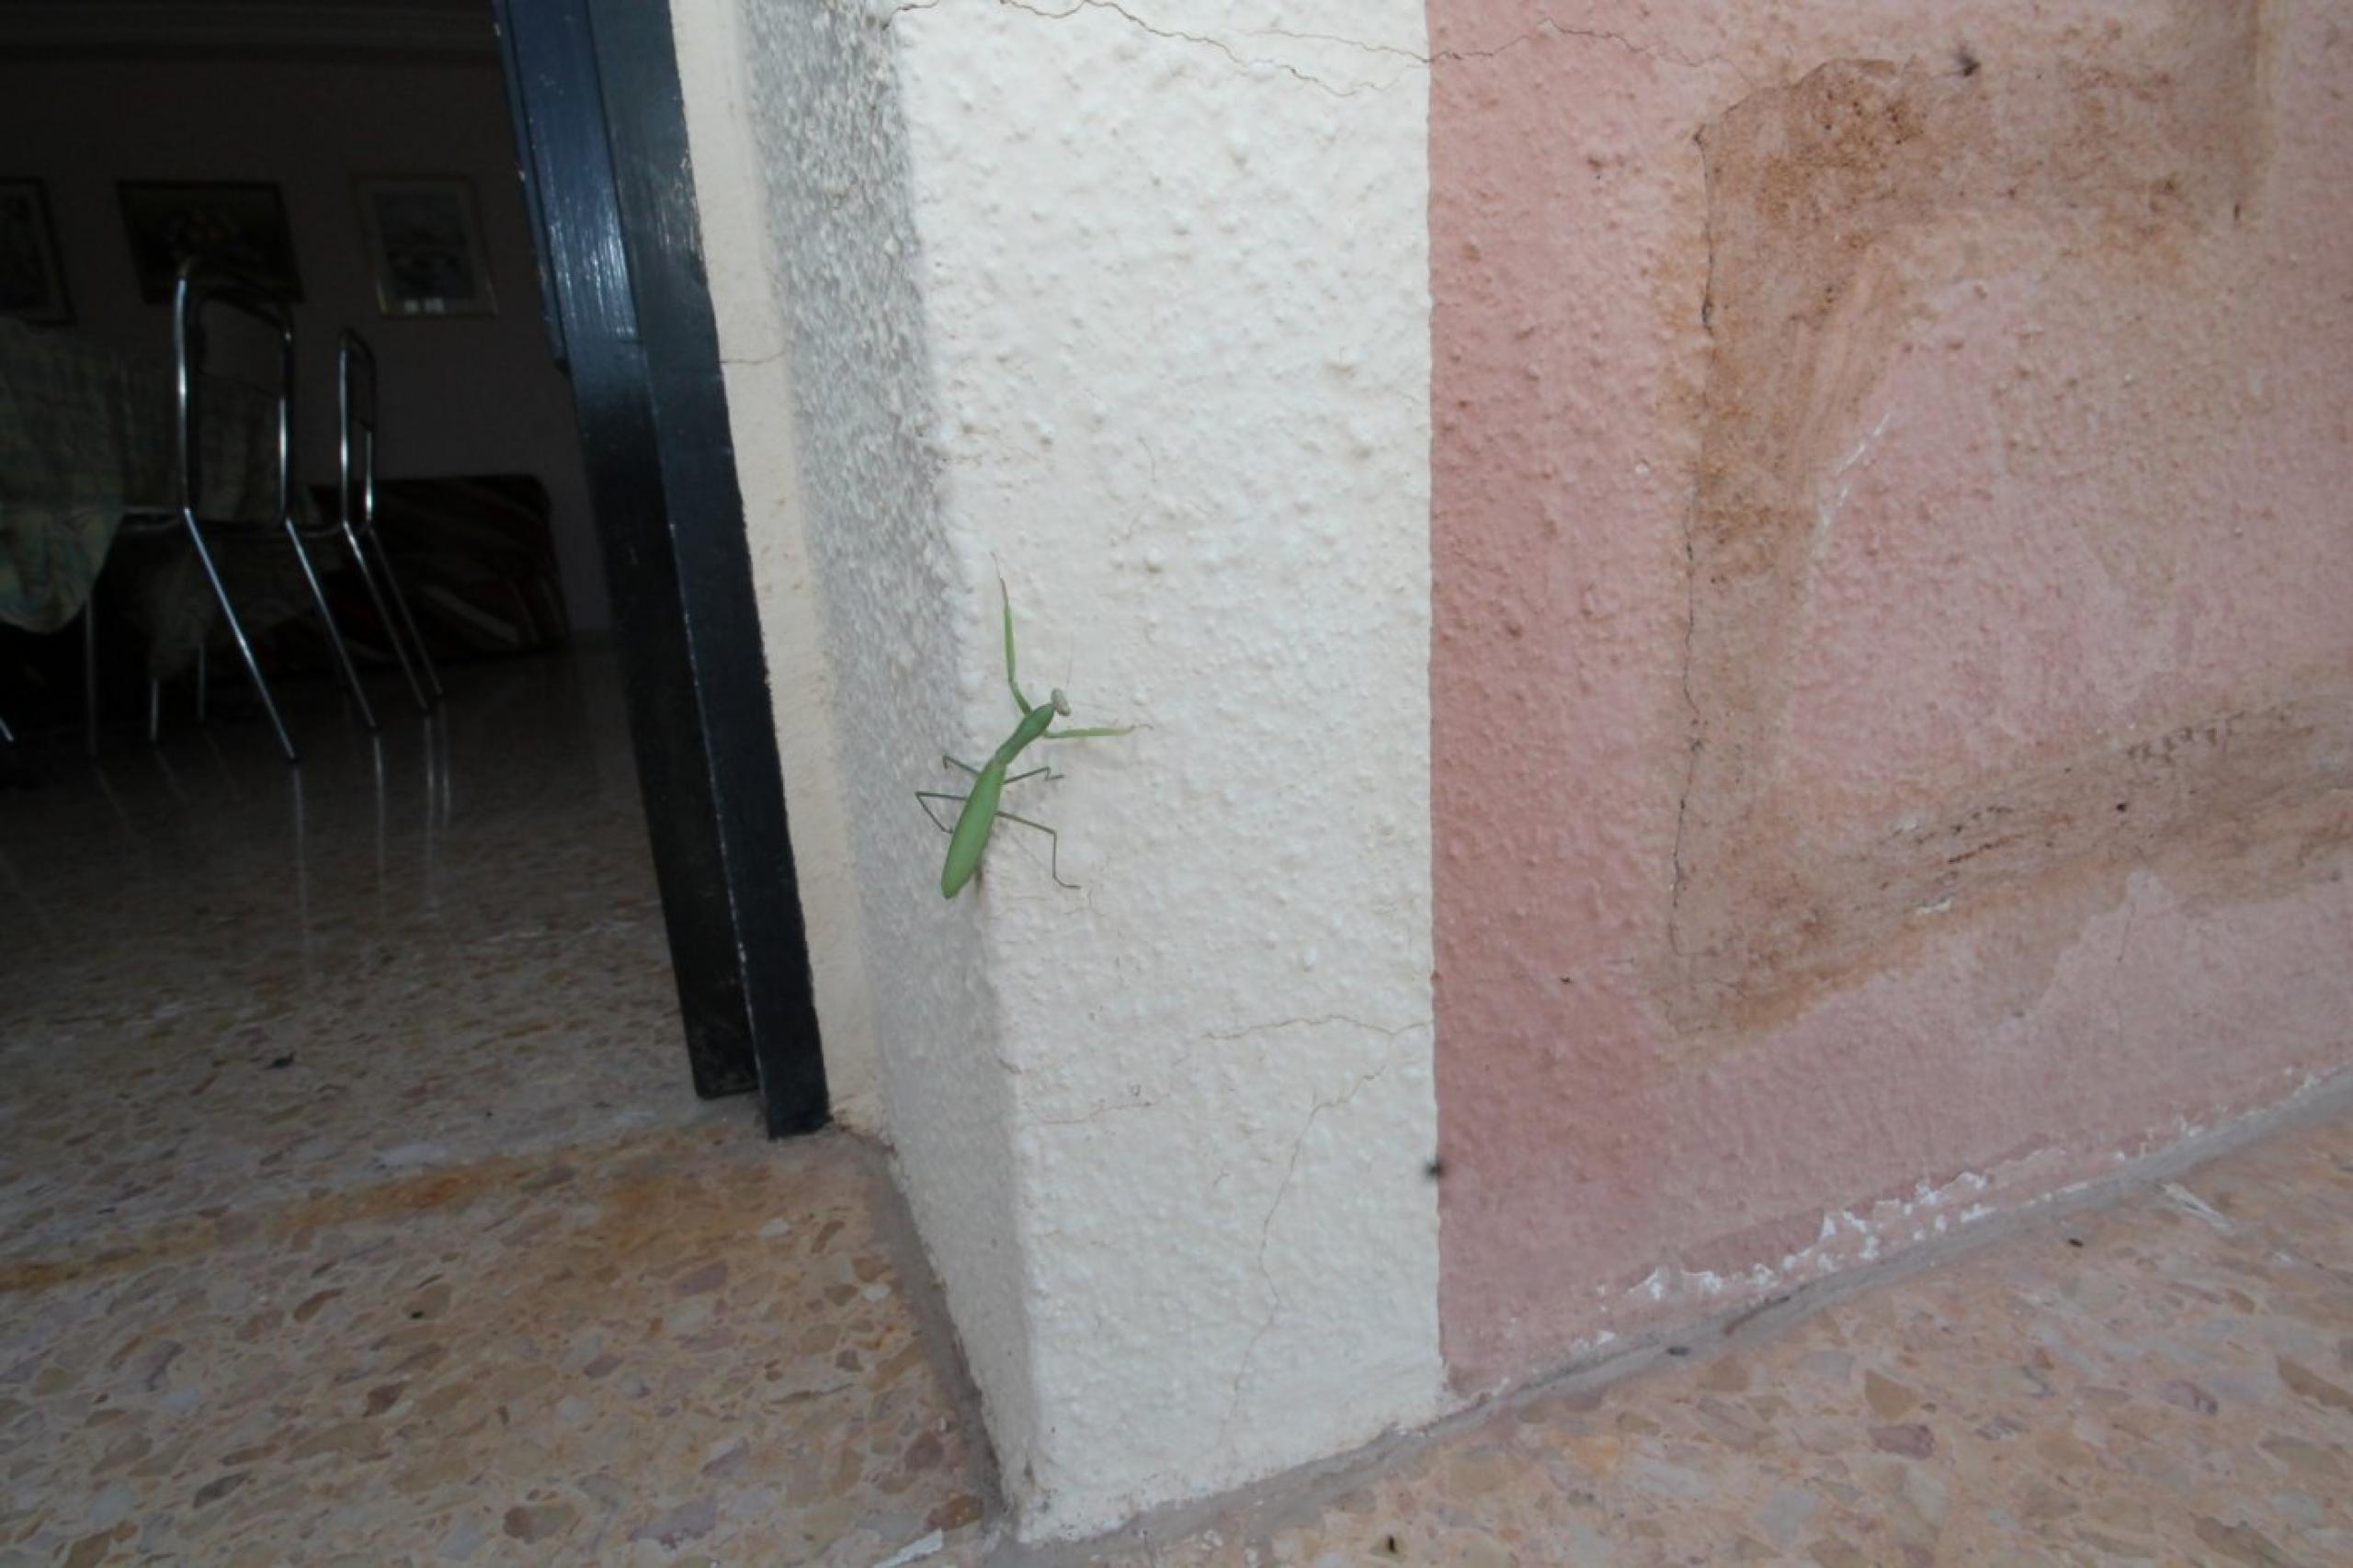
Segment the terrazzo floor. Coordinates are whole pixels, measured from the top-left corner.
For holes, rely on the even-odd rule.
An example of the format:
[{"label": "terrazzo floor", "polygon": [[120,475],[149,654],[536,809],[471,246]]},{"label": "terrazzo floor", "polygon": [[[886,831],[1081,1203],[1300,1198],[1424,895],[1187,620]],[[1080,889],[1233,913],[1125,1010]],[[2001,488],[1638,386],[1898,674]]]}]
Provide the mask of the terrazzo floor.
[{"label": "terrazzo floor", "polygon": [[1971,1254],[1835,1301],[1647,1353],[1647,1365],[1617,1381],[1572,1383],[1397,1450],[1358,1471],[1087,1555],[1090,1562],[1179,1565],[1261,1563],[1628,1564],[1781,1562],[1854,1568],[1878,1564],[2342,1564],[2353,1562],[2353,1120],[2341,1114],[2227,1155],[2103,1210],[2057,1216]]},{"label": "terrazzo floor", "polygon": [[302,715],[313,753],[297,785],[248,724],[176,731],[160,755],[123,738],[95,774],[65,746],[36,756],[48,782],[0,795],[0,1562],[527,1562],[1325,1563],[2353,1563],[2353,1118],[2295,1127],[2096,1211],[2055,1216],[1931,1269],[1776,1311],[1387,1447],[1346,1469],[1154,1521],[1093,1545],[1026,1554],[1005,1538],[984,1448],[876,1152],[840,1134],[767,1144],[746,1103],[691,1097],[610,665],[592,657],[460,671],[445,720],[391,723],[380,752],[324,709]]},{"label": "terrazzo floor", "polygon": [[875,1152],[840,1134],[768,1144],[747,1098],[703,1104],[692,1096],[612,661],[592,657],[455,669],[446,714],[429,725],[387,700],[381,745],[369,743],[323,691],[297,693],[304,767],[289,771],[255,722],[172,723],[161,751],[119,733],[93,769],[71,735],[34,744],[23,760],[40,785],[0,790],[0,1562],[872,1562],[936,1530],[951,1545],[977,1535],[989,1485],[953,1394],[957,1374],[904,1290],[893,1201]]}]

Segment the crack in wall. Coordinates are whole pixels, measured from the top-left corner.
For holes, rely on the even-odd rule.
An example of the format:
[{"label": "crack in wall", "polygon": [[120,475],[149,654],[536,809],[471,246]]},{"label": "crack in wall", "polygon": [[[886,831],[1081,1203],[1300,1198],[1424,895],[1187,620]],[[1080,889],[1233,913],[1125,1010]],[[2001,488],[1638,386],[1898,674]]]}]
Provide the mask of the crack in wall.
[{"label": "crack in wall", "polygon": [[1077,1116],[1063,1118],[1041,1117],[1033,1119],[1033,1126],[1063,1128],[1090,1124],[1110,1115],[1152,1108],[1161,1103],[1158,1097],[1119,1102],[1099,1106]]},{"label": "crack in wall", "polygon": [[[1349,1104],[1362,1091],[1394,1069],[1395,1047],[1393,1043],[1378,1068],[1358,1075],[1354,1083],[1338,1096],[1314,1101],[1293,1144],[1286,1170],[1263,1219],[1254,1264],[1269,1297],[1266,1314],[1245,1350],[1234,1375],[1228,1406],[1220,1425],[1220,1444],[1228,1443],[1257,1350],[1280,1316],[1286,1300],[1267,1264],[1272,1227],[1297,1175],[1306,1142],[1322,1114]],[[1415,1025],[1395,1031],[1400,1036]]]},{"label": "crack in wall", "polygon": [[[1432,1019],[1420,1019],[1392,1028],[1344,1015],[1329,1015],[1284,1018],[1226,1031],[1211,1031],[1200,1037],[1203,1041],[1230,1042],[1283,1029],[1346,1025],[1392,1040],[1412,1031],[1431,1027]],[[1098,1105],[1075,1116],[1038,1119],[1038,1125],[1058,1127],[1086,1125],[1110,1114],[1149,1108],[1160,1104],[1169,1092],[1163,1089],[1145,1098],[1138,1088],[1134,1098]],[[1181,1070],[1191,1062],[1200,1047],[1186,1048],[1171,1060],[1166,1069],[1172,1079],[1181,1079]],[[999,1056],[1009,1071],[1019,1072]]]},{"label": "crack in wall", "polygon": [[1570,27],[1546,13],[1540,15],[1537,26],[1491,50],[1438,51],[1435,59],[1450,62],[1495,59],[1548,36],[1611,44],[1636,57],[1694,70],[1721,65],[1729,68],[1745,84],[1751,78],[1722,53],[1693,57],[1663,46],[1647,46],[1623,33],[1608,29]]},{"label": "crack in wall", "polygon": [[1212,1031],[1205,1037],[1213,1040],[1228,1041],[1287,1028],[1322,1027],[1333,1024],[1344,1024],[1392,1039],[1415,1029],[1430,1027],[1431,1019],[1419,1019],[1392,1028],[1369,1022],[1347,1015],[1330,1014],[1317,1017],[1289,1017],[1223,1032]]},{"label": "crack in wall", "polygon": [[2131,951],[2135,924],[2138,918],[2137,903],[2131,881],[2128,877],[2120,900],[2121,923],[2112,968],[2109,1004],[2111,1039],[2120,1042],[2124,1034],[2123,1006],[2124,992],[2123,980]]},{"label": "crack in wall", "polygon": [[[1402,76],[1384,83],[1360,83],[1343,88],[1280,60],[1245,57],[1223,40],[1213,36],[1156,27],[1116,0],[1076,0],[1065,9],[1054,10],[1022,0],[992,0],[1001,8],[1021,11],[1046,20],[1065,20],[1085,11],[1095,10],[1111,13],[1144,33],[1165,40],[1185,42],[1213,50],[1243,71],[1273,70],[1336,97],[1353,97],[1365,91],[1384,91],[1395,85]],[[887,28],[904,13],[937,9],[945,0],[910,0],[891,9],[881,19]]]},{"label": "crack in wall", "polygon": [[[1535,26],[1488,50],[1444,50],[1427,54],[1399,46],[1338,35],[1273,28],[1253,29],[1248,36],[1331,44],[1407,62],[1406,69],[1384,81],[1361,81],[1344,86],[1280,59],[1245,55],[1220,37],[1158,27],[1117,0],[1075,0],[1064,9],[1055,10],[1024,0],[991,0],[995,5],[1051,20],[1063,20],[1087,10],[1106,11],[1154,38],[1208,48],[1245,71],[1272,70],[1341,99],[1392,90],[1416,70],[1428,70],[1437,63],[1495,60],[1547,37],[1610,44],[1635,57],[1688,69],[1725,66],[1745,84],[1752,79],[1723,54],[1689,55],[1663,45],[1647,45],[1619,30],[1569,26],[1547,13],[1540,15]],[[885,12],[881,24],[888,28],[904,13],[938,9],[946,0],[907,0]]]},{"label": "crack in wall", "polygon": [[[1686,618],[1679,665],[1679,687],[1687,710],[1687,744],[1684,777],[1677,793],[1670,865],[1671,880],[1666,921],[1666,942],[1675,958],[1682,959],[1679,914],[1687,879],[1685,854],[1691,797],[1699,778],[1704,738],[1704,716],[1693,686],[1694,653],[1700,616],[1697,531],[1704,487],[1702,472],[1695,469],[1682,519],[1682,543],[1686,573]],[[1716,255],[1713,192],[1709,190],[1703,205],[1701,239],[1705,258],[1699,321],[1711,360],[1715,350],[1713,319]],[[1703,182],[1713,182],[1713,168],[1704,155],[1704,144],[1695,131],[1694,142],[1701,146]]]},{"label": "crack in wall", "polygon": [[[1405,1037],[1434,1027],[1434,1018],[1422,1018],[1390,1027],[1340,1013],[1279,1018],[1202,1034],[1202,1041],[1231,1042],[1287,1030],[1340,1026],[1389,1040],[1378,1065],[1356,1074],[1341,1093],[1313,1099],[1291,1143],[1283,1172],[1262,1217],[1252,1265],[1267,1295],[1267,1306],[1235,1368],[1228,1404],[1220,1423],[1218,1442],[1228,1445],[1258,1353],[1282,1316],[1288,1300],[1269,1267],[1273,1227],[1298,1180],[1307,1144],[1323,1115],[1346,1108],[1398,1067]],[[1093,1123],[1113,1115],[1158,1108],[1166,1097],[1165,1091],[1149,1097],[1099,1106],[1074,1116],[1036,1118],[1036,1126],[1063,1128]],[[1194,1053],[1188,1051],[1172,1066],[1180,1068]],[[1222,1186],[1233,1173],[1222,1171],[1216,1184]]]},{"label": "crack in wall", "polygon": [[1404,59],[1426,68],[1435,63],[1496,60],[1547,36],[1612,44],[1631,55],[1692,70],[1723,64],[1747,81],[1746,74],[1722,53],[1694,56],[1660,45],[1646,45],[1625,33],[1610,29],[1569,26],[1547,13],[1540,14],[1536,26],[1493,48],[1479,50],[1444,50],[1424,54],[1392,45],[1371,42],[1339,35],[1273,28],[1254,29],[1252,36],[1331,43],[1375,54]]},{"label": "crack in wall", "polygon": [[1114,0],[1077,0],[1069,9],[1060,12],[1049,11],[1022,0],[996,0],[997,4],[1051,19],[1063,19],[1083,9],[1106,9],[1152,36],[1173,41],[1184,41],[1213,49],[1245,70],[1271,69],[1279,71],[1301,82],[1339,97],[1350,97],[1370,86],[1381,91],[1396,85],[1396,78],[1386,84],[1359,84],[1345,90],[1282,61],[1245,58],[1225,42],[1211,36],[1158,28]]}]

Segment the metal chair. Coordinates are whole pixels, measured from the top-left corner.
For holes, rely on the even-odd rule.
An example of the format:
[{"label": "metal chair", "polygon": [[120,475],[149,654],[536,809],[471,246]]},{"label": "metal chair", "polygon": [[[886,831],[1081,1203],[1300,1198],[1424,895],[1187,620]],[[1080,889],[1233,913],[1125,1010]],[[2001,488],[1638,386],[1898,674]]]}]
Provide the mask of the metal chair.
[{"label": "metal chair", "polygon": [[[340,335],[337,358],[338,402],[340,430],[338,449],[338,508],[340,527],[420,711],[430,713],[433,702],[445,695],[436,668],[376,527],[377,369],[372,350],[360,335],[347,327]],[[414,662],[407,644],[415,645]]]},{"label": "metal chair", "polygon": [[[332,538],[335,525],[302,526],[296,521],[290,476],[295,353],[292,320],[282,303],[264,288],[246,279],[205,270],[192,261],[182,266],[175,286],[173,328],[176,373],[176,516],[126,519],[124,534],[157,534],[184,529],[289,764],[299,762],[299,755],[219,569],[212,538],[262,538],[281,531],[290,545],[362,721],[372,732],[378,723],[307,549],[305,538]],[[206,314],[218,309],[242,314],[269,329],[277,337],[278,369],[275,396],[277,428],[272,517],[266,520],[201,518],[200,419],[203,409]],[[154,736],[159,710],[159,687],[150,681],[150,734]]]}]

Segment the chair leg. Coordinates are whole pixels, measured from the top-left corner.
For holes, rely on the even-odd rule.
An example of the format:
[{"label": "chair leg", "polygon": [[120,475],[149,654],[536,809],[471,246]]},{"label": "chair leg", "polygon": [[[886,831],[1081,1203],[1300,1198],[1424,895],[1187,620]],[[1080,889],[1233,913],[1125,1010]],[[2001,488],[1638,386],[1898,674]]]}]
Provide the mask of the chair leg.
[{"label": "chair leg", "polygon": [[16,738],[7,724],[4,716],[0,716],[0,743],[13,747],[16,744]]},{"label": "chair leg", "polygon": [[250,642],[199,527],[193,517],[184,512],[183,520],[201,566],[222,608],[226,622],[289,764],[299,763],[299,756]]},{"label": "chair leg", "polygon": [[292,546],[344,676],[366,727],[372,732],[380,727],[301,533],[290,518],[286,525],[286,532]]},{"label": "chair leg", "polygon": [[426,642],[412,614],[406,597],[390,559],[371,524],[369,531],[385,583],[396,611],[425,673],[426,685],[435,699],[443,699],[446,695]]},{"label": "chair leg", "polygon": [[98,669],[96,611],[96,586],[95,583],[82,616],[85,665],[85,744],[88,755],[95,759],[99,750]]},{"label": "chair leg", "polygon": [[420,712],[430,713],[431,706],[404,642],[401,627],[394,622],[377,580],[379,568],[389,578],[389,562],[380,557],[372,565],[358,532],[347,522],[342,528],[348,549],[366,585],[373,605]]}]

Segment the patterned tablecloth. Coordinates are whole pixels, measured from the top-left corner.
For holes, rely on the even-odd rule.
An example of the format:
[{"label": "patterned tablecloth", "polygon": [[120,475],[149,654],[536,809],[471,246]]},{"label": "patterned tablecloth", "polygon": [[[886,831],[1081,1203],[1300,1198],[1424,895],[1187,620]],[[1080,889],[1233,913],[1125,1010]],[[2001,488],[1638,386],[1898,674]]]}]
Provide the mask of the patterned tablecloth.
[{"label": "patterned tablecloth", "polygon": [[[60,631],[77,616],[115,545],[126,514],[170,511],[175,506],[173,373],[170,363],[0,317],[0,619],[40,633]],[[266,522],[275,484],[276,403],[268,392],[242,382],[215,379],[207,381],[200,429],[201,517]],[[176,532],[155,540],[126,540],[118,570],[129,578],[126,604],[151,639],[151,669],[163,676],[178,669],[210,633],[218,611],[185,537]],[[280,533],[252,540],[210,534],[241,616],[256,632],[298,613],[307,603],[291,547]],[[308,498],[297,493],[307,521]]]}]

